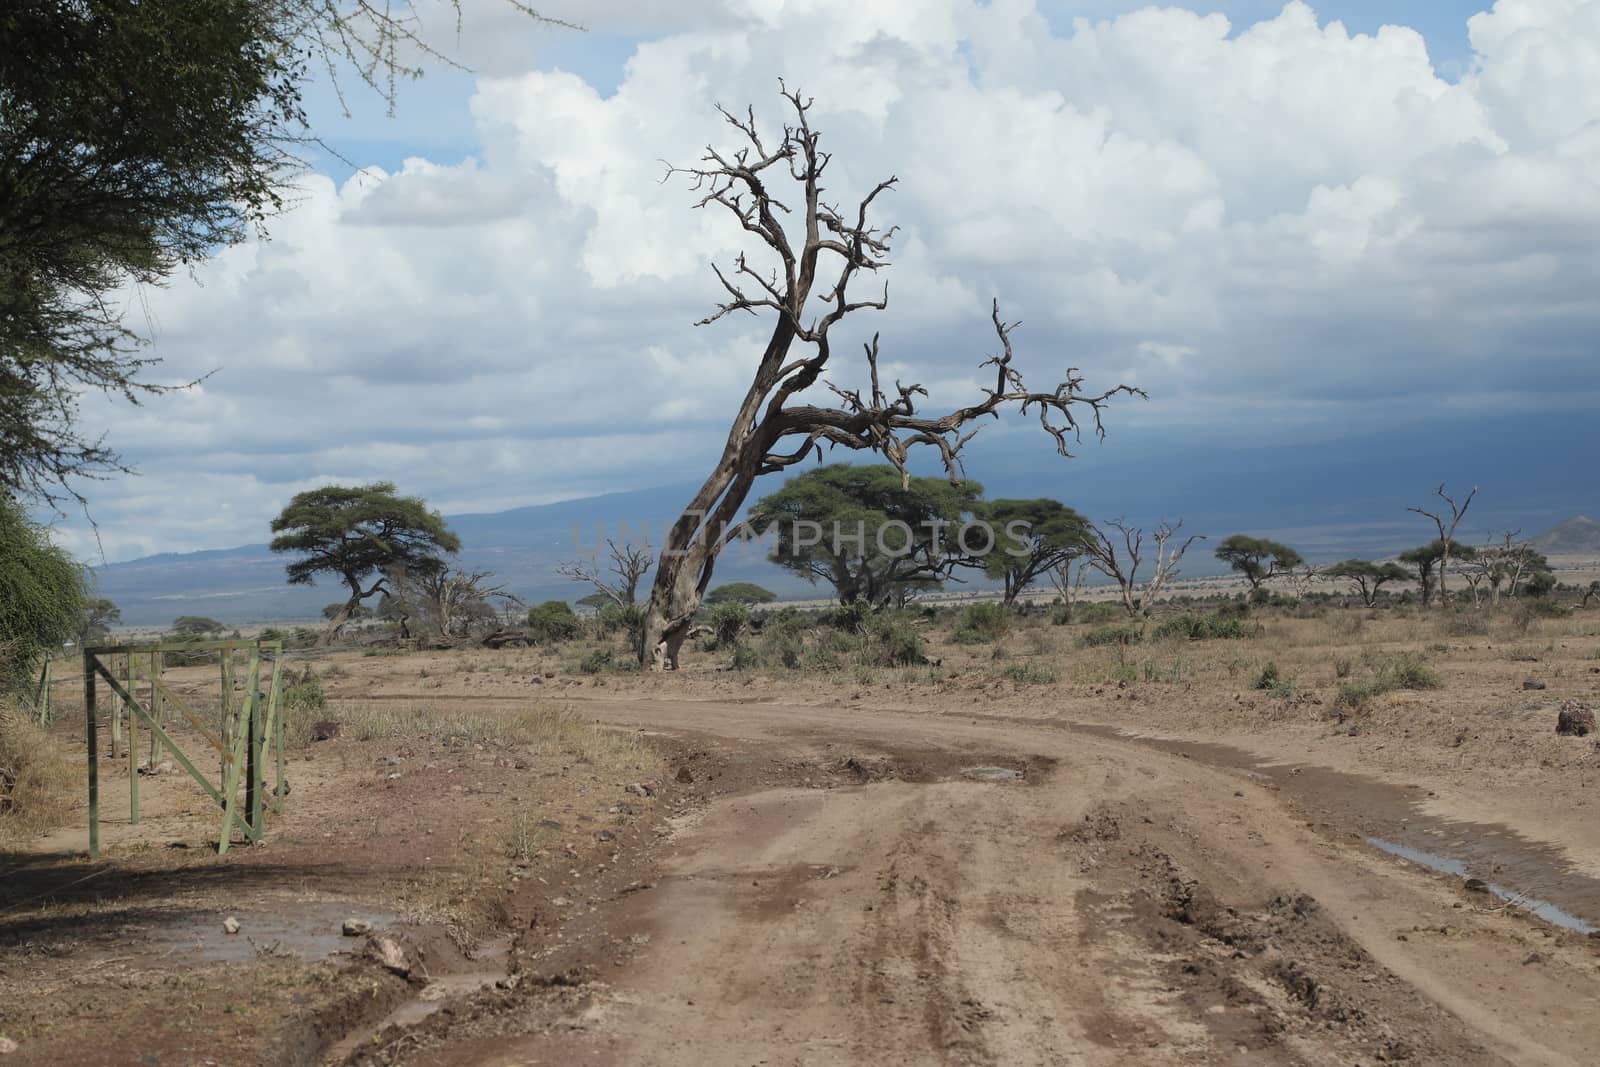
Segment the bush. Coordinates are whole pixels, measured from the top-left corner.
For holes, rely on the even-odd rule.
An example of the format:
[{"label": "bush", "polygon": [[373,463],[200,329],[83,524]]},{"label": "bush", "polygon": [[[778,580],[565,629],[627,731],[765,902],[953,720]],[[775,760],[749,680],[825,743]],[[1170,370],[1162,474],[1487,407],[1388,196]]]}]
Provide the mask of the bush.
[{"label": "bush", "polygon": [[1102,626],[1088,632],[1080,640],[1085,647],[1097,647],[1116,644],[1125,646],[1137,643],[1142,639],[1142,626],[1132,623]]},{"label": "bush", "polygon": [[731,664],[732,669],[740,671],[758,669],[765,664],[764,658],[754,647],[747,645],[736,645]]},{"label": "bush", "polygon": [[581,624],[569,604],[564,601],[551,600],[528,609],[527,623],[529,638],[536,642],[554,644],[573,639],[579,632]]},{"label": "bush", "polygon": [[1010,621],[1005,607],[995,603],[977,603],[965,608],[951,639],[958,644],[978,644],[991,643],[1001,638],[1008,631]]},{"label": "bush", "polygon": [[1336,703],[1353,708],[1359,708],[1375,697],[1397,690],[1429,690],[1442,688],[1443,682],[1438,673],[1415,654],[1403,654],[1380,661],[1371,677],[1360,681],[1348,681],[1339,687]]},{"label": "bush", "polygon": [[1093,625],[1108,624],[1127,617],[1125,610],[1119,604],[1104,602],[1078,604],[1073,610],[1078,622]]},{"label": "bush", "polygon": [[45,528],[30,521],[21,505],[0,492],[0,624],[0,691],[25,688],[37,678],[41,658],[60,652],[63,643],[76,637],[87,599],[84,572],[68,554],[51,543]]},{"label": "bush", "polygon": [[716,605],[710,613],[709,624],[713,632],[714,648],[728,648],[738,645],[740,636],[750,619],[750,611],[745,603],[737,601],[727,601]]},{"label": "bush", "polygon": [[50,735],[15,708],[0,705],[0,837],[35,834],[53,829],[65,822],[71,811],[74,799],[74,782],[60,748]]},{"label": "bush", "polygon": [[1257,690],[1270,690],[1279,685],[1282,679],[1278,668],[1274,661],[1268,661],[1258,674],[1253,684],[1253,688]]},{"label": "bush", "polygon": [[625,635],[629,646],[636,646],[641,638],[644,619],[644,608],[638,605],[620,606],[614,603],[603,606],[597,614],[596,626],[599,636],[603,637],[621,633]]},{"label": "bush", "polygon": [[849,604],[845,604],[821,613],[820,620],[823,624],[848,633],[866,635],[873,612],[871,605],[863,601],[856,601]]},{"label": "bush", "polygon": [[868,635],[868,639],[862,653],[862,660],[866,665],[892,667],[917,665],[927,663],[922,636],[918,629],[903,618],[885,615],[874,620]]},{"label": "bush", "polygon": [[1228,616],[1184,614],[1167,617],[1158,623],[1153,632],[1154,639],[1159,640],[1177,638],[1194,641],[1214,639],[1243,639],[1254,636],[1254,627],[1247,624],[1243,615],[1235,613]]},{"label": "bush", "polygon": [[639,669],[638,661],[631,655],[618,655],[616,650],[609,648],[595,649],[579,663],[579,672],[585,674],[613,673],[635,671]]},{"label": "bush", "polygon": [[1058,679],[1057,673],[1051,669],[1030,662],[1012,665],[1005,668],[1000,672],[1001,677],[1023,685],[1042,685],[1055,683]]}]

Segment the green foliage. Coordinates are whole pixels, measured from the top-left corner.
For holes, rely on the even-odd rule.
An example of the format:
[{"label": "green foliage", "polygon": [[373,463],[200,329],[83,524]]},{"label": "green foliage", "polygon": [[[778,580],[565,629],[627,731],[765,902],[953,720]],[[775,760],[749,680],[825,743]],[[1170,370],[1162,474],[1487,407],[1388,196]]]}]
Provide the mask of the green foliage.
[{"label": "green foliage", "polygon": [[600,648],[590,652],[579,664],[579,671],[584,674],[623,673],[639,670],[639,665],[636,658],[630,655],[619,655],[614,648]]},{"label": "green foliage", "polygon": [[[890,604],[909,590],[937,586],[949,568],[962,517],[973,509],[983,487],[969,480],[955,486],[940,478],[912,478],[906,485],[899,471],[888,465],[833,464],[790,478],[778,491],[759,500],[750,513],[751,526],[759,536],[774,535],[771,561],[810,580],[831,583],[843,605],[862,600],[875,607]],[[818,531],[820,540],[809,543]],[[945,526],[941,536],[934,529]]]},{"label": "green foliage", "polygon": [[754,583],[746,582],[735,582],[725,584],[712,589],[705,598],[706,605],[717,605],[725,603],[737,603],[751,606],[770,603],[778,599],[776,594]]},{"label": "green foliage", "polygon": [[1053,684],[1058,681],[1058,673],[1049,668],[1032,662],[1026,662],[1011,665],[1000,671],[1000,677],[1024,685],[1042,685]]},{"label": "green foliage", "polygon": [[109,599],[97,598],[85,601],[77,633],[79,644],[83,646],[108,642],[113,627],[121,622],[120,609]]},{"label": "green foliage", "polygon": [[1182,614],[1163,618],[1153,629],[1152,638],[1156,640],[1177,639],[1196,641],[1216,639],[1243,639],[1255,636],[1255,627],[1249,624],[1238,614],[1223,615],[1219,613],[1212,615]]},{"label": "green foliage", "polygon": [[855,601],[827,610],[821,614],[819,621],[840,631],[857,634],[865,634],[873,614],[873,606],[865,601]]},{"label": "green foliage", "polygon": [[359,487],[329,486],[298,493],[272,522],[271,551],[300,555],[286,566],[290,584],[313,584],[318,575],[334,576],[348,584],[352,608],[375,593],[386,591],[381,577],[368,588],[366,583],[385,570],[401,569],[415,576],[435,575],[445,568],[441,554],[458,552],[461,544],[437,512],[429,510],[420,498],[396,496],[394,483],[381,482]]},{"label": "green foliage", "polygon": [[31,683],[42,658],[58,653],[64,643],[78,636],[88,599],[83,570],[66,552],[51,544],[46,529],[28,519],[19,503],[0,494],[0,692],[25,688]]},{"label": "green foliage", "polygon": [[752,670],[757,669],[765,665],[765,657],[754,647],[745,643],[735,646],[730,668],[740,671]]},{"label": "green foliage", "polygon": [[1253,682],[1253,687],[1257,690],[1269,690],[1280,684],[1281,680],[1280,672],[1275,662],[1269,660],[1262,668]]},{"label": "green foliage", "polygon": [[1339,687],[1336,703],[1353,708],[1360,708],[1377,696],[1397,690],[1429,690],[1441,688],[1444,684],[1439,674],[1414,653],[1403,653],[1378,661],[1368,678],[1347,681]]},{"label": "green foliage", "polygon": [[322,712],[326,707],[327,699],[320,679],[309,666],[297,677],[287,672],[284,680],[283,703],[286,713],[307,713]]},{"label": "green foliage", "polygon": [[712,629],[715,647],[722,648],[734,647],[739,644],[739,639],[749,622],[750,614],[748,607],[742,602],[730,601],[716,605],[710,613],[709,623]]},{"label": "green foliage", "polygon": [[[990,525],[995,539],[994,547],[982,560],[986,577],[1002,582],[1008,602],[1034,583],[1042,575],[1082,555],[1091,536],[1089,521],[1073,509],[1056,500],[1040,499],[1000,499],[975,505],[975,515]],[[980,543],[974,534],[971,544],[975,549]]]},{"label": "green foliage", "polygon": [[555,644],[570,640],[579,634],[580,622],[570,606],[565,601],[553,600],[544,602],[528,609],[527,626],[530,639],[539,643]]},{"label": "green foliage", "polygon": [[1215,557],[1246,578],[1253,589],[1259,588],[1262,583],[1303,563],[1303,559],[1297,551],[1278,542],[1236,533],[1219,544],[1215,551]]},{"label": "green foliage", "polygon": [[1111,645],[1127,646],[1138,643],[1143,637],[1143,627],[1135,623],[1124,623],[1101,626],[1091,630],[1083,635],[1080,640],[1085,647],[1097,647]]},{"label": "green foliage", "polygon": [[178,616],[172,624],[171,633],[180,638],[202,638],[213,639],[226,631],[226,625],[216,620],[205,616]]},{"label": "green foliage", "polygon": [[638,644],[643,628],[645,613],[644,607],[637,605],[622,606],[610,601],[597,613],[596,625],[599,636],[607,636],[623,632],[630,646]]},{"label": "green foliage", "polygon": [[861,657],[864,663],[871,666],[894,667],[919,665],[927,662],[922,635],[915,625],[899,615],[885,614],[873,619]]},{"label": "green foliage", "polygon": [[952,640],[959,644],[983,644],[997,641],[1006,634],[1010,625],[1009,613],[1001,604],[979,603],[967,606],[963,611],[957,626],[952,635]]},{"label": "green foliage", "polygon": [[1392,562],[1379,563],[1356,559],[1350,559],[1329,566],[1322,571],[1326,577],[1351,581],[1360,593],[1367,606],[1373,606],[1383,585],[1393,582],[1403,582],[1416,580],[1416,576],[1398,563]]},{"label": "green foliage", "polygon": [[1076,622],[1092,625],[1101,625],[1114,622],[1126,618],[1126,613],[1118,604],[1110,602],[1079,603],[1073,610]]}]

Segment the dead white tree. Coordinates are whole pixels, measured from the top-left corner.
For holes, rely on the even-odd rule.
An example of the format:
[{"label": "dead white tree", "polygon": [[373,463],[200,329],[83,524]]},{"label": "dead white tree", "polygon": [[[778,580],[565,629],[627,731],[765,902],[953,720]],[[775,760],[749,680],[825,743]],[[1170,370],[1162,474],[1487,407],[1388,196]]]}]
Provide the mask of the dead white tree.
[{"label": "dead white tree", "polygon": [[[1047,572],[1051,584],[1067,609],[1069,617],[1076,600],[1081,596],[1089,567],[1087,561],[1079,555],[1065,559]],[[1076,572],[1073,565],[1077,563]]]},{"label": "dead white tree", "polygon": [[619,546],[614,540],[606,539],[609,556],[607,569],[614,578],[603,573],[595,560],[574,560],[558,564],[557,572],[576,581],[593,585],[599,594],[619,607],[632,607],[637,601],[638,586],[654,564],[653,552],[649,545],[637,546],[628,541]]},{"label": "dead white tree", "polygon": [[[831,160],[807,118],[813,102],[779,83],[794,117],[773,141],[762,135],[751,108],[743,116],[718,108],[740,143],[734,151],[708,147],[698,167],[668,169],[668,173],[686,175],[701,197],[696,206],[724,209],[772,260],[764,271],[739,254],[728,269],[712,268],[727,297],[701,326],[735,313],[773,315],[773,325],[715,467],[667,533],[641,632],[640,660],[656,669],[673,668],[722,547],[743,530],[733,522],[758,477],[785,469],[828,446],[877,452],[905,474],[908,450],[920,444],[937,449],[952,482],[963,476],[959,455],[976,421],[1009,408],[1035,414],[1063,456],[1080,431],[1079,411],[1102,436],[1101,408],[1118,393],[1145,395],[1126,385],[1088,394],[1075,367],[1051,391],[1030,391],[1013,362],[1011,334],[1018,324],[1004,321],[995,300],[990,315],[1002,351],[981,363],[994,374],[980,401],[947,413],[930,415],[917,410],[925,388],[899,382],[885,390],[879,375],[879,337],[863,346],[867,390],[845,389],[825,380],[832,355],[832,328],[853,312],[887,308],[887,285],[873,296],[852,295],[852,282],[887,267],[894,228],[880,229],[868,220],[876,200],[896,185],[894,176],[877,183],[848,214],[824,199],[823,177]],[[806,401],[804,394],[820,383],[829,387],[837,401],[832,407]],[[794,205],[779,197],[777,186],[791,183]],[[810,349],[793,355],[796,342]],[[818,313],[807,317],[815,297]]]},{"label": "dead white tree", "polygon": [[1447,504],[1450,512],[1447,522],[1443,512],[1431,512],[1417,505],[1406,509],[1434,521],[1438,531],[1441,555],[1438,563],[1439,583],[1438,590],[1440,607],[1448,607],[1449,595],[1446,583],[1446,575],[1450,566],[1455,532],[1478,490],[1475,485],[1460,505],[1445,492],[1445,484],[1441,483],[1434,493]]},{"label": "dead white tree", "polygon": [[1178,575],[1180,561],[1194,541],[1206,539],[1203,535],[1191,535],[1179,543],[1182,519],[1172,525],[1163,520],[1149,536],[1155,547],[1153,575],[1140,592],[1138,573],[1146,557],[1146,531],[1118,519],[1106,523],[1104,528],[1097,524],[1089,524],[1090,537],[1086,541],[1085,562],[1117,583],[1123,606],[1130,616],[1138,615],[1142,607],[1147,607],[1172,579]]}]

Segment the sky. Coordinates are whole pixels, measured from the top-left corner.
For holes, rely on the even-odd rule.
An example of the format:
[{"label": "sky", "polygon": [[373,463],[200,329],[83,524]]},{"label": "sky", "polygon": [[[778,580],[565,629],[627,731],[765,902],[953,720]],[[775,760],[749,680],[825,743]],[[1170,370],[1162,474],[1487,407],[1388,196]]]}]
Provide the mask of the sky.
[{"label": "sky", "polygon": [[[1109,410],[1107,441],[1085,443],[1104,482],[1245,454],[1266,486],[1353,450],[1393,464],[1383,442],[1428,440],[1438,461],[1414,472],[1419,494],[1476,472],[1448,467],[1492,432],[1529,464],[1573,468],[1573,511],[1595,507],[1590,461],[1547,433],[1520,439],[1517,418],[1560,427],[1590,421],[1600,394],[1600,256],[1600,0],[1213,2],[1150,7],[1111,0],[685,0],[669,5],[549,0],[543,12],[587,25],[585,33],[533,24],[502,0],[464,0],[460,24],[426,1],[428,39],[471,71],[441,67],[402,87],[394,115],[346,76],[348,114],[325,82],[307,100],[327,145],[267,238],[226,249],[169,285],[129,294],[130,323],[151,336],[159,380],[204,382],[135,409],[86,397],[84,415],[142,474],[85,486],[98,533],[76,514],[58,520],[60,538],[92,562],[256,542],[291,494],[321,483],[391,480],[448,513],[478,512],[685,481],[709,468],[764,339],[763,321],[739,318],[697,328],[720,294],[709,265],[751,248],[729,219],[695,209],[692,190],[663,171],[731,141],[714,105],[751,106],[768,132],[787,120],[778,77],[815,98],[810,120],[834,155],[827,192],[849,204],[890,173],[901,179],[878,216],[896,232],[888,311],[852,317],[835,343],[838,382],[860,381],[859,342],[881,330],[885,375],[926,385],[930,412],[976,396],[979,363],[994,350],[989,301],[1017,321],[1017,364],[1037,388],[1078,366],[1090,387],[1132,383],[1151,395]],[[985,428],[979,477],[1040,462],[1052,445],[1023,422]],[[1193,472],[1195,483],[1229,479],[1215,467]]]}]

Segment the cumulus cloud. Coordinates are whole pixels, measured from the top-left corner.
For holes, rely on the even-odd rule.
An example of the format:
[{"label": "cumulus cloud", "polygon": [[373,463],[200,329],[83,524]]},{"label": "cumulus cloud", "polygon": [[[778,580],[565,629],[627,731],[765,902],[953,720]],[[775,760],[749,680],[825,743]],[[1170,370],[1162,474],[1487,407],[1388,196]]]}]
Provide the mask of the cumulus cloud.
[{"label": "cumulus cloud", "polygon": [[900,225],[888,311],[858,325],[883,331],[885,359],[947,403],[964,401],[993,339],[985,316],[992,295],[1017,319],[1019,359],[1036,383],[1053,384],[1069,364],[1087,369],[1091,385],[1131,380],[1154,397],[1115,416],[1132,433],[1185,425],[1221,435],[1273,409],[1327,421],[1387,401],[1403,408],[1573,402],[1598,389],[1588,341],[1600,328],[1594,241],[1600,234],[1600,5],[1586,0],[1503,0],[1468,23],[1476,60],[1456,83],[1435,72],[1423,36],[1400,25],[1357,36],[1298,0],[1249,28],[1173,6],[1051,25],[1033,0],[711,0],[675,5],[584,4],[596,31],[639,36],[619,87],[606,93],[562,66],[559,36],[529,46],[499,13],[468,4],[461,47],[481,69],[466,116],[479,150],[467,161],[409,159],[391,173],[372,167],[340,183],[314,176],[268,240],[235,247],[137,304],[173,381],[218,371],[192,392],[135,409],[91,408],[146,477],[94,490],[108,555],[256,540],[289,493],[322,480],[391,478],[448,510],[479,510],[695,477],[714,450],[762,341],[761,323],[739,319],[695,329],[718,293],[706,263],[744,248],[738,228],[665,175],[662,160],[692,164],[704,143],[732,144],[713,107],[751,104],[772,136],[787,117],[775,92],[780,74],[816,97],[812,120],[835,155],[827,192],[847,203],[891,173],[902,183],[882,204],[884,222]]}]

